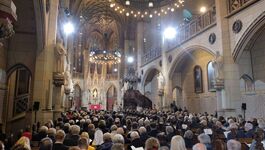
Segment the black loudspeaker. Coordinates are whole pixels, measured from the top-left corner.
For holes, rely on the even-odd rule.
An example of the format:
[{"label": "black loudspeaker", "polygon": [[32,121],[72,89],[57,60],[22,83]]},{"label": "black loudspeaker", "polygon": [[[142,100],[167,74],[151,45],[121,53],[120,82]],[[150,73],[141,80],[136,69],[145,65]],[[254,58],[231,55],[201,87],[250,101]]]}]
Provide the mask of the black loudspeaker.
[{"label": "black loudspeaker", "polygon": [[33,105],[33,111],[38,111],[39,109],[40,102],[36,101],[35,101]]},{"label": "black loudspeaker", "polygon": [[244,110],[246,110],[246,103],[242,103],[241,109]]}]

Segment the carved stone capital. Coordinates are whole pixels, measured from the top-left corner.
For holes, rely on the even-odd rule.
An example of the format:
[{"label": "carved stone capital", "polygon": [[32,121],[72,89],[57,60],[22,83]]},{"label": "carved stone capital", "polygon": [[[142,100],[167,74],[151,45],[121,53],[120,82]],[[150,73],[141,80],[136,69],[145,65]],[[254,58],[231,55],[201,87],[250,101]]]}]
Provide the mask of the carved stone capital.
[{"label": "carved stone capital", "polygon": [[65,81],[64,76],[64,74],[59,72],[54,72],[53,75],[53,83],[56,87],[60,87],[60,86],[64,85],[64,79]]}]

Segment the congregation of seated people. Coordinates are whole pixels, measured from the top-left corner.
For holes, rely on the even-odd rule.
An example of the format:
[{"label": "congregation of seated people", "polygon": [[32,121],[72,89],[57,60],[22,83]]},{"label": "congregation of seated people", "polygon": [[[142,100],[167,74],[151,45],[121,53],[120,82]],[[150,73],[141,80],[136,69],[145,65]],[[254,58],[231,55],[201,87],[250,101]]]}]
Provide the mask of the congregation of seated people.
[{"label": "congregation of seated people", "polygon": [[117,112],[111,111],[70,111],[62,113],[61,117],[56,120],[48,122],[42,125],[39,123],[35,124],[31,127],[27,127],[17,135],[6,135],[1,132],[0,137],[0,150],[29,150],[33,149],[46,150],[142,150],[140,149],[149,150],[239,150],[243,149],[258,150],[263,150],[265,122],[263,119],[252,119],[244,120],[242,116],[225,118],[221,116],[217,117],[206,113],[201,114],[191,113],[186,110],[182,111],[160,111],[147,109],[140,112],[133,110],[126,110]]}]

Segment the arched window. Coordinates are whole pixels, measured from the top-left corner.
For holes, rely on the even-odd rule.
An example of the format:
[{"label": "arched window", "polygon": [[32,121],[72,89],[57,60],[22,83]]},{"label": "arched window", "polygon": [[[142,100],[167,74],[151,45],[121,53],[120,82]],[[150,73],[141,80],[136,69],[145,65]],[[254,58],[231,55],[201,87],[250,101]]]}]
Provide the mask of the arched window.
[{"label": "arched window", "polygon": [[195,66],[194,69],[194,87],[195,93],[201,93],[203,92],[203,88],[202,75],[202,70],[200,66]]},{"label": "arched window", "polygon": [[208,91],[215,91],[214,85],[215,81],[214,69],[213,66],[212,61],[210,61],[207,66],[207,73],[208,87]]}]

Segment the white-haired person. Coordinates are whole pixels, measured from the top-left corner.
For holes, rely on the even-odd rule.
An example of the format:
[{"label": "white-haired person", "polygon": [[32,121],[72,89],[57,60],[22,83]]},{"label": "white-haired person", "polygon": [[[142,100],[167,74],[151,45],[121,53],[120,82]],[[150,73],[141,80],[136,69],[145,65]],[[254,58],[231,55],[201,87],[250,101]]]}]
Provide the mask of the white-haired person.
[{"label": "white-haired person", "polygon": [[244,138],[245,136],[243,131],[242,130],[238,130],[238,127],[236,123],[232,123],[228,126],[230,127],[228,128],[231,132],[230,131],[227,135],[227,140],[233,139]]},{"label": "white-haired person", "polygon": [[76,146],[78,145],[78,141],[80,137],[79,135],[80,131],[80,127],[77,125],[72,125],[70,128],[70,134],[71,132],[70,136],[66,137],[64,141],[64,144],[67,146]]},{"label": "white-haired person", "polygon": [[193,139],[194,135],[192,131],[191,130],[187,130],[184,134],[183,138],[184,137],[185,144],[187,149],[188,148],[192,148],[192,147],[194,144],[194,140]]},{"label": "white-haired person", "polygon": [[131,142],[128,146],[127,150],[132,150],[132,146],[136,148],[143,147],[144,147],[144,145],[143,141],[141,141],[139,134],[137,131],[132,131],[130,134]]},{"label": "white-haired person", "polygon": [[246,124],[245,122],[244,128],[245,132],[245,136],[243,137],[248,138],[253,138],[254,134],[253,124],[248,122]]},{"label": "white-haired person", "polygon": [[213,148],[212,143],[211,145],[211,140],[210,136],[204,133],[203,133],[199,135],[198,138],[199,142],[205,145],[207,149],[208,150],[212,150]]},{"label": "white-haired person", "polygon": [[232,139],[228,141],[227,142],[227,150],[241,150],[241,143],[240,142],[233,139]]},{"label": "white-haired person", "polygon": [[186,150],[185,142],[183,138],[181,136],[177,135],[173,137],[172,136],[170,150]]},{"label": "white-haired person", "polygon": [[160,144],[157,138],[152,137],[148,139],[147,139],[145,143],[145,150],[158,150],[160,148]]},{"label": "white-haired person", "polygon": [[207,149],[205,145],[201,143],[199,143],[195,144],[192,148],[192,150],[207,150]]}]

